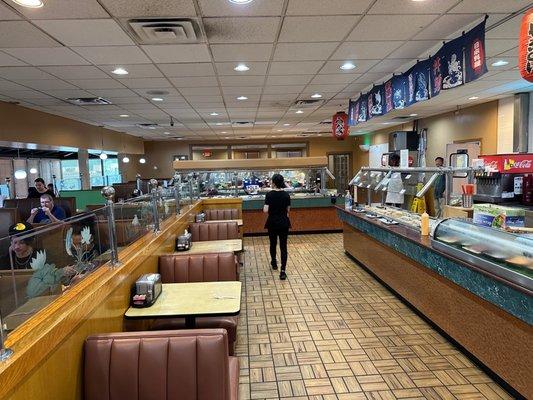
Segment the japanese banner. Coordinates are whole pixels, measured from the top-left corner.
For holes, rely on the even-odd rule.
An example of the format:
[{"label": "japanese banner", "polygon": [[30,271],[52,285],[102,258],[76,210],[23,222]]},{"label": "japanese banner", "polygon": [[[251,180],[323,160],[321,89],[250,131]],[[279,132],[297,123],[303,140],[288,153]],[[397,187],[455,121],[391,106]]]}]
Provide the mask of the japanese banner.
[{"label": "japanese banner", "polygon": [[465,36],[465,82],[467,83],[477,79],[487,72],[485,41],[485,27],[486,19],[484,21],[468,32]]},{"label": "japanese banner", "polygon": [[460,86],[464,84],[464,71],[463,50],[466,37],[462,36],[443,45],[440,51],[443,75],[443,80],[442,89],[445,90]]}]

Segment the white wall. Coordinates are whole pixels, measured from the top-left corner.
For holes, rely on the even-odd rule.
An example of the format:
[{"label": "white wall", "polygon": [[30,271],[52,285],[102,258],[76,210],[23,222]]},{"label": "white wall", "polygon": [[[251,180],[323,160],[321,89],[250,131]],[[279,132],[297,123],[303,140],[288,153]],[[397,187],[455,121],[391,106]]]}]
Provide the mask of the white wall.
[{"label": "white wall", "polygon": [[513,132],[514,110],[514,97],[511,96],[498,100],[498,108],[497,149],[497,154],[505,154],[513,152]]}]

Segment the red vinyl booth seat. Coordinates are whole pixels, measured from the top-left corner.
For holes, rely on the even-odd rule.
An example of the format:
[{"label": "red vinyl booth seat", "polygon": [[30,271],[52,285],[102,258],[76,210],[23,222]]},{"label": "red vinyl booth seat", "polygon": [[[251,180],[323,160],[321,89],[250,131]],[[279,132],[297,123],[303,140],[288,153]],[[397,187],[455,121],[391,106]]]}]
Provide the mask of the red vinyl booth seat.
[{"label": "red vinyl booth seat", "polygon": [[85,400],[236,400],[238,396],[239,365],[237,358],[228,356],[228,345],[226,331],[220,329],[203,330],[141,332],[125,332],[95,335],[88,338],[85,343],[85,357],[84,384]]}]

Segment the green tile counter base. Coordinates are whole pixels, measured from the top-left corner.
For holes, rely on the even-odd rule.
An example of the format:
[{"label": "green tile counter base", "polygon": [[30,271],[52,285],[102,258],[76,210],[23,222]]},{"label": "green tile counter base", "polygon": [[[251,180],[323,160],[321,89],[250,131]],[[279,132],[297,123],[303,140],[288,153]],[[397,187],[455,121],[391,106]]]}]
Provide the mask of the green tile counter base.
[{"label": "green tile counter base", "polygon": [[467,290],[477,296],[493,304],[530,325],[533,325],[533,297],[511,287],[500,281],[496,280],[458,263],[426,247],[415,243],[389,230],[385,227],[381,228],[359,217],[339,209],[337,209],[339,219],[383,244],[408,257]]}]

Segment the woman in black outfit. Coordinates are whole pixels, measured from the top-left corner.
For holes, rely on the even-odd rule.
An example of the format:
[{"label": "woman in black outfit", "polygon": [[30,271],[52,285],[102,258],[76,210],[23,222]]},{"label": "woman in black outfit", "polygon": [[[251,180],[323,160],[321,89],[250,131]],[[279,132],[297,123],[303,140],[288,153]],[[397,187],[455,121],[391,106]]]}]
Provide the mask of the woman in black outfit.
[{"label": "woman in black outfit", "polygon": [[268,231],[270,243],[271,266],[273,270],[278,270],[276,255],[277,240],[279,236],[281,259],[281,264],[280,279],[284,281],[287,277],[286,272],[286,267],[288,255],[287,250],[287,245],[288,231],[291,226],[288,214],[290,207],[290,197],[288,193],[284,191],[285,185],[283,176],[279,174],[275,174],[272,178],[272,190],[265,196],[265,204],[263,210],[268,216],[265,227]]}]

